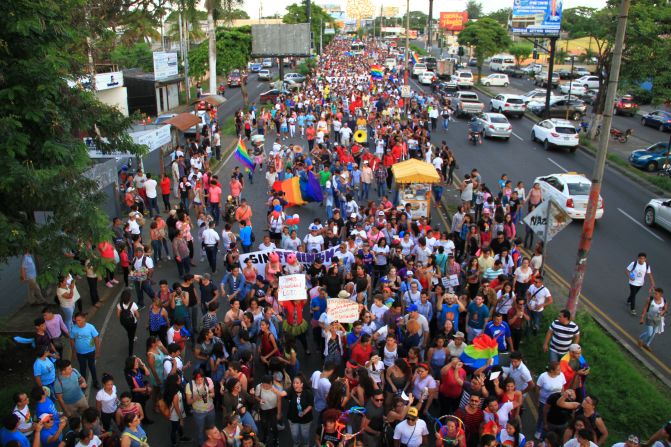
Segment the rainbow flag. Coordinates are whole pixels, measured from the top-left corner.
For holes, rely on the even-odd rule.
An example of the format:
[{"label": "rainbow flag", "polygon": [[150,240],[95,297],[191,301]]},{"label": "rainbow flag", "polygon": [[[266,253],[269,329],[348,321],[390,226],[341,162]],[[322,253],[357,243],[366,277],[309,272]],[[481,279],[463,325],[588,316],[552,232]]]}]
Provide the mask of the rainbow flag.
[{"label": "rainbow flag", "polygon": [[285,199],[288,203],[288,206],[299,206],[309,202],[321,202],[323,198],[321,187],[319,181],[311,171],[306,172],[302,171],[299,175],[283,181],[276,181],[273,185],[272,189],[276,191],[281,191],[285,193]]},{"label": "rainbow flag", "polygon": [[419,62],[419,58],[416,52],[412,52],[410,56],[410,62],[413,64],[415,64]]},{"label": "rainbow flag", "polygon": [[475,337],[470,345],[466,347],[460,357],[460,359],[467,368],[478,369],[485,365],[490,358],[494,358],[493,365],[498,365],[498,344],[496,340],[485,334],[482,334]]},{"label": "rainbow flag", "polygon": [[372,78],[377,79],[382,79],[383,75],[383,70],[381,66],[377,65],[372,65],[370,70],[370,74]]},{"label": "rainbow flag", "polygon": [[252,160],[244,144],[240,137],[238,144],[234,153],[236,159],[241,163],[242,163],[245,168],[253,172],[255,168],[255,164]]}]

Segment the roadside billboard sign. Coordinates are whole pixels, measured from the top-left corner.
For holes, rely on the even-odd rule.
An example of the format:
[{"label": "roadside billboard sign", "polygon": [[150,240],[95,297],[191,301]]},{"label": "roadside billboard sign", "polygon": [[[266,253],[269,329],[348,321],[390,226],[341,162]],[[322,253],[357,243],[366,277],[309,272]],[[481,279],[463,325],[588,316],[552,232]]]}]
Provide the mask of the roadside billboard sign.
[{"label": "roadside billboard sign", "polygon": [[559,36],[563,6],[563,0],[514,0],[511,18],[511,28],[513,33],[522,36],[539,36],[548,37]]},{"label": "roadside billboard sign", "polygon": [[156,81],[158,81],[173,77],[178,75],[179,69],[177,53],[165,52],[154,52],[153,54],[154,76]]},{"label": "roadside billboard sign", "polygon": [[465,24],[468,20],[468,11],[462,11],[460,12],[440,12],[439,24],[439,28],[448,31],[460,31],[464,29]]}]

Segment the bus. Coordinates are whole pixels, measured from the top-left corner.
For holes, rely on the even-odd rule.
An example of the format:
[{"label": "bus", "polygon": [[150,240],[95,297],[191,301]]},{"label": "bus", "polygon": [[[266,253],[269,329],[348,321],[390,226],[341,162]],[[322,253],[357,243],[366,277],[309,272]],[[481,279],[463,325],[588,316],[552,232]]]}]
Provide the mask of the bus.
[{"label": "bus", "polygon": [[351,48],[350,50],[353,55],[358,55],[363,54],[363,53],[365,46],[363,43],[359,42],[355,42],[351,44]]},{"label": "bus", "polygon": [[490,60],[490,70],[494,72],[501,72],[508,68],[516,66],[514,56],[507,54],[498,54],[493,56]]}]

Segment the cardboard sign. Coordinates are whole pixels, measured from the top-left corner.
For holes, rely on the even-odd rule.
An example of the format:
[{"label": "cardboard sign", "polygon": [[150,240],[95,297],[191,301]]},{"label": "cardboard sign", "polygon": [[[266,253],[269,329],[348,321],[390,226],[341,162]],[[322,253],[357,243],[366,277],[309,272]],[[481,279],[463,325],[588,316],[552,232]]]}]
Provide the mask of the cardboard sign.
[{"label": "cardboard sign", "polygon": [[303,300],[307,299],[307,295],[306,278],[305,274],[294,274],[290,275],[286,275],[278,277],[278,301],[284,301]]},{"label": "cardboard sign", "polygon": [[329,321],[333,322],[337,321],[341,323],[352,323],[358,320],[359,316],[359,310],[358,303],[349,299],[333,298],[327,299],[327,316],[329,317]]}]

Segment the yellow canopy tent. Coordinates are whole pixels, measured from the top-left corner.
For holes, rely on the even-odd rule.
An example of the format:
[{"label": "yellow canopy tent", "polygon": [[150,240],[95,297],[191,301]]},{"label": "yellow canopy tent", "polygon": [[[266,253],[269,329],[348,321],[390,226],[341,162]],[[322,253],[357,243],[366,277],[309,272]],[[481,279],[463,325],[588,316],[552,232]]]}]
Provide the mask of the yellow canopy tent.
[{"label": "yellow canopy tent", "polygon": [[434,166],[426,162],[415,159],[410,159],[397,164],[392,165],[392,171],[397,183],[405,184],[408,183],[436,183],[440,182],[440,176],[434,167]]}]

